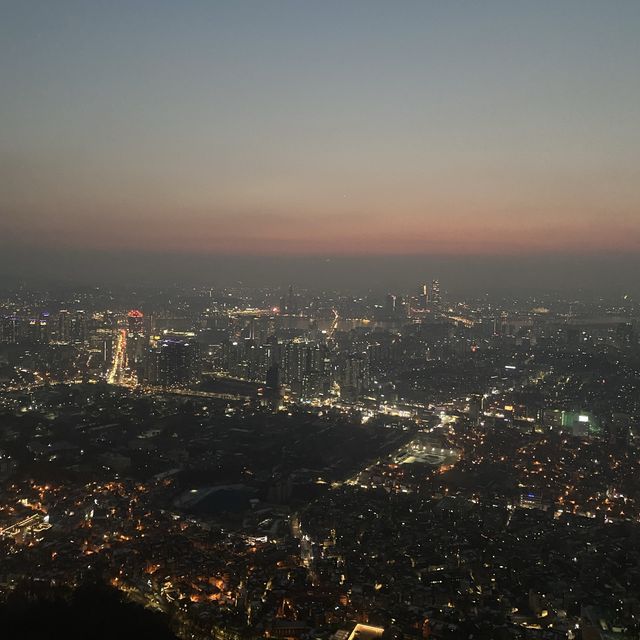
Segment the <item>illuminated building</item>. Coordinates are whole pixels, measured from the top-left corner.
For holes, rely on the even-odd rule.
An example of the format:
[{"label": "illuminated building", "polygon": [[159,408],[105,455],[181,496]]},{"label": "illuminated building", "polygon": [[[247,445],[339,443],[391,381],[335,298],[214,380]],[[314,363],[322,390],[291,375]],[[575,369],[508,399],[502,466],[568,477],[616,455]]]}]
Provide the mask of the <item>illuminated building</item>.
[{"label": "illuminated building", "polygon": [[276,407],[281,398],[282,390],[280,382],[280,373],[278,365],[274,364],[266,371],[266,381],[264,393],[265,403],[269,404],[274,407]]},{"label": "illuminated building", "polygon": [[28,338],[31,342],[40,343],[47,343],[49,338],[48,333],[48,325],[46,319],[42,318],[40,319],[30,319],[28,326]]},{"label": "illuminated building", "polygon": [[599,437],[603,435],[603,429],[600,421],[597,417],[590,413],[585,411],[566,411],[558,409],[545,409],[542,414],[544,426],[552,430],[556,430],[570,433],[575,436],[584,437]]},{"label": "illuminated building", "polygon": [[19,341],[20,333],[20,319],[14,315],[13,315],[2,318],[2,331],[1,340],[6,343],[13,344]]},{"label": "illuminated building", "polygon": [[131,310],[127,315],[127,361],[130,369],[138,369],[143,361],[147,343],[144,333],[144,316],[142,312],[138,310]]},{"label": "illuminated building", "polygon": [[144,333],[144,316],[142,312],[138,310],[131,310],[127,315],[127,326],[129,335],[136,334],[140,334]]},{"label": "illuminated building", "polygon": [[68,310],[60,310],[57,317],[57,328],[56,335],[58,342],[67,343],[70,341],[71,329],[71,316]]},{"label": "illuminated building", "polygon": [[391,317],[395,315],[397,307],[397,297],[393,294],[387,294],[385,301],[385,311],[388,316]]},{"label": "illuminated building", "polygon": [[441,298],[439,281],[435,278],[432,282],[431,287],[430,298],[430,302],[437,305],[441,302]]},{"label": "illuminated building", "polygon": [[71,341],[77,344],[83,344],[87,338],[87,320],[85,311],[81,310],[76,311],[71,319]]},{"label": "illuminated building", "polygon": [[291,284],[289,287],[287,296],[282,296],[280,303],[280,309],[282,313],[293,314],[298,313],[298,301],[297,296],[294,292],[293,286]]},{"label": "illuminated building", "polygon": [[200,360],[198,343],[193,339],[174,337],[168,337],[160,340],[148,350],[144,376],[146,381],[153,386],[172,387],[186,387],[198,382],[200,378]]},{"label": "illuminated building", "polygon": [[277,364],[270,367],[267,371],[266,376],[266,386],[268,390],[272,393],[279,393],[280,387],[280,377],[279,368]]},{"label": "illuminated building", "polygon": [[402,296],[390,293],[386,296],[384,309],[386,318],[393,319],[407,317],[410,307],[410,298],[404,299]]},{"label": "illuminated building", "polygon": [[11,344],[15,344],[23,341],[40,344],[47,344],[49,341],[49,313],[44,313],[38,318],[33,318],[29,319],[14,315],[6,316],[0,319],[0,342]]},{"label": "illuminated building", "polygon": [[429,299],[429,289],[427,284],[423,284],[421,288],[421,291],[419,297],[420,305],[423,309],[427,307]]},{"label": "illuminated building", "polygon": [[329,372],[329,360],[326,346],[313,342],[294,340],[281,345],[279,363],[283,383],[288,386],[293,392],[306,397],[310,397],[327,392],[330,385]]},{"label": "illuminated building", "polygon": [[60,310],[57,317],[56,334],[56,338],[58,342],[68,344],[70,343],[81,344],[85,342],[87,338],[87,320],[85,312],[82,310],[73,311],[65,310]]},{"label": "illuminated building", "polygon": [[598,437],[602,435],[602,430],[600,422],[595,416],[587,412],[562,411],[562,426],[563,430],[571,432],[574,436],[587,437]]},{"label": "illuminated building", "polygon": [[340,371],[340,385],[341,397],[353,400],[357,399],[369,390],[370,384],[370,366],[368,352],[349,354],[341,364]]}]

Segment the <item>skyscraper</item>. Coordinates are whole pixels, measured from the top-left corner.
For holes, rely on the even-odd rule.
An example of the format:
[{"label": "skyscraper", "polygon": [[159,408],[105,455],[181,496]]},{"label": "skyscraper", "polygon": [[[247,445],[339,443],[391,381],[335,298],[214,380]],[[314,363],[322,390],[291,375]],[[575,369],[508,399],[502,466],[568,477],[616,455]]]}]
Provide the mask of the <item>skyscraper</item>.
[{"label": "skyscraper", "polygon": [[370,364],[368,352],[348,353],[341,363],[339,372],[341,397],[350,400],[356,400],[369,390],[370,384]]},{"label": "skyscraper", "polygon": [[389,293],[386,297],[385,302],[385,312],[388,317],[394,317],[396,313],[398,303],[397,296],[393,294]]},{"label": "skyscraper", "polygon": [[429,289],[426,283],[422,285],[419,297],[420,306],[424,309],[426,308],[429,300]]},{"label": "skyscraper", "polygon": [[143,360],[148,341],[145,337],[144,332],[144,316],[142,312],[138,310],[131,310],[127,315],[127,358],[129,369],[138,371]]},{"label": "skyscraper", "polygon": [[7,316],[2,319],[2,330],[0,338],[2,342],[13,344],[19,341],[20,335],[20,329],[21,321],[15,314],[13,315]]},{"label": "skyscraper", "polygon": [[130,310],[127,315],[127,326],[129,335],[138,334],[142,334],[144,331],[144,315],[141,311],[137,310]]},{"label": "skyscraper", "polygon": [[201,373],[200,368],[199,348],[195,340],[171,337],[160,340],[148,351],[145,369],[145,379],[150,385],[166,387],[187,387],[198,382]]},{"label": "skyscraper", "polygon": [[440,288],[439,281],[435,278],[432,282],[431,286],[430,301],[434,304],[440,304],[441,300]]}]

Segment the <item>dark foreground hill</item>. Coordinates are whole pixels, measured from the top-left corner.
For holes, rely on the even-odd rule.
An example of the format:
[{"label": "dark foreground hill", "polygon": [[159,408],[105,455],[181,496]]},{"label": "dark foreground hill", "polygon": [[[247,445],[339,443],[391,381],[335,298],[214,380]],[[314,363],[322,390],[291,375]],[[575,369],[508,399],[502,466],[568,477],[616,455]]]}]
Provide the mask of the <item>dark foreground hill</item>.
[{"label": "dark foreground hill", "polygon": [[62,587],[53,587],[30,584],[25,584],[16,589],[0,605],[0,626],[2,638],[9,640],[52,640],[62,638],[66,640],[134,640],[177,640],[175,635],[170,631],[163,616],[148,610],[139,605],[125,601],[119,591],[100,584],[85,585],[73,590]]}]

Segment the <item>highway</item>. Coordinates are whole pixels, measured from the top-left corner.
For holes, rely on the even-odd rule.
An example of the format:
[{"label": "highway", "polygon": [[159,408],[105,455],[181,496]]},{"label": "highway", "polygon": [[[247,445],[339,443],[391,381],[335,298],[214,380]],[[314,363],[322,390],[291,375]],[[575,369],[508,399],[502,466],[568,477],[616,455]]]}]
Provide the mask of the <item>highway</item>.
[{"label": "highway", "polygon": [[337,328],[339,320],[339,315],[336,309],[332,309],[332,310],[334,314],[334,318],[330,327],[329,331],[327,335],[327,339],[328,341],[332,340],[333,337]]},{"label": "highway", "polygon": [[127,333],[125,329],[119,330],[114,352],[112,367],[107,376],[107,382],[110,384],[115,384],[119,385],[123,384],[126,362]]}]

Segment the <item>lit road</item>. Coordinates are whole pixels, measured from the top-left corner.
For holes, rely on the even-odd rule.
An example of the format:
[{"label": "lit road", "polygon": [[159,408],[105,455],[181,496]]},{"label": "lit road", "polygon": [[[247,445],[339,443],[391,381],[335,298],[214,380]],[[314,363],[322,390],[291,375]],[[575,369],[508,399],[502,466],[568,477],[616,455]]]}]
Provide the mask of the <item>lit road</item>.
[{"label": "lit road", "polygon": [[124,369],[126,365],[126,349],[127,333],[125,329],[121,329],[118,333],[118,335],[115,346],[112,366],[107,376],[107,382],[110,384],[122,384],[124,376]]},{"label": "lit road", "polygon": [[309,537],[303,533],[299,517],[297,514],[293,514],[290,521],[291,534],[299,541],[300,547],[300,557],[303,564],[309,571],[310,576],[314,585],[318,585],[318,577],[313,567],[314,560],[312,543]]},{"label": "lit road", "polygon": [[334,318],[330,327],[329,331],[327,335],[327,339],[330,340],[332,339],[334,335],[338,325],[339,319],[339,315],[336,309],[332,309],[332,310],[334,314]]},{"label": "lit road", "polygon": [[461,324],[467,327],[472,327],[477,323],[473,319],[461,316],[453,315],[445,315],[446,318],[456,323],[457,324]]},{"label": "lit road", "polygon": [[50,528],[50,526],[40,513],[31,515],[18,522],[8,526],[0,530],[0,537],[6,538],[14,536],[21,532],[39,532]]}]

